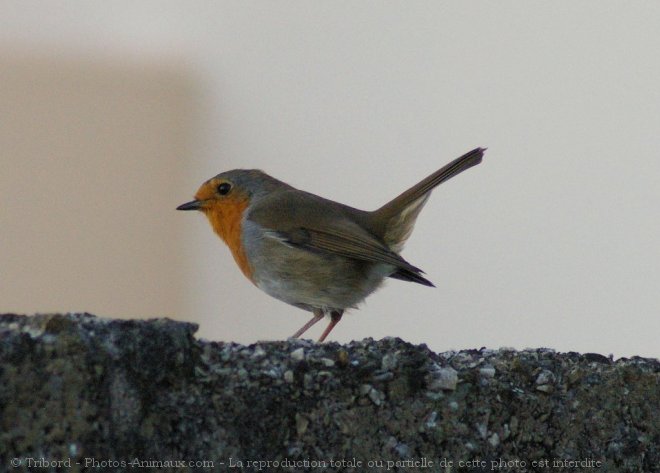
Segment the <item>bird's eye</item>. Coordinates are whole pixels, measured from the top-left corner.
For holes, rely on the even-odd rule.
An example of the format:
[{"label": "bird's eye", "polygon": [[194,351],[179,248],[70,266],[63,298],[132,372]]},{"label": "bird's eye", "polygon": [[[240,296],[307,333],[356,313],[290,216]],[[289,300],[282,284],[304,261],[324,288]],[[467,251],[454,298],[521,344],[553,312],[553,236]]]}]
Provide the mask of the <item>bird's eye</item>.
[{"label": "bird's eye", "polygon": [[231,189],[232,185],[226,182],[222,182],[224,183],[219,184],[217,188],[217,190],[218,194],[223,195],[224,195],[228,194]]}]

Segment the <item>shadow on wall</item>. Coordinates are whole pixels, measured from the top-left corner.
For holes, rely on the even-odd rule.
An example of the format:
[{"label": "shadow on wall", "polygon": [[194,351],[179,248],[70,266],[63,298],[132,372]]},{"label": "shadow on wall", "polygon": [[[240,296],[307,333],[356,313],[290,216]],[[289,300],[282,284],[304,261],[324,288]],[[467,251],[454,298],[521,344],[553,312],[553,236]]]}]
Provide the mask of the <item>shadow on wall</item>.
[{"label": "shadow on wall", "polygon": [[120,57],[86,58],[30,52],[1,52],[0,57],[0,151],[0,197],[3,203],[0,213],[0,297],[2,309],[26,313],[62,310],[93,310],[103,314],[174,316],[181,306],[179,239],[174,208],[186,159],[193,141],[194,98],[196,91],[190,74],[172,61],[127,61]]}]

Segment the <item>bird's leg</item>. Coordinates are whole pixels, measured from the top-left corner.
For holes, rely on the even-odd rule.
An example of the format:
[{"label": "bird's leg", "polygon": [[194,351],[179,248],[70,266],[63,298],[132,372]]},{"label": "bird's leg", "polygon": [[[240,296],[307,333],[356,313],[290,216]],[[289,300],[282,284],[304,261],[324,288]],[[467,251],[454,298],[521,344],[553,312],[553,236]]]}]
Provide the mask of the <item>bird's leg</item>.
[{"label": "bird's leg", "polygon": [[341,319],[343,314],[343,310],[331,310],[331,320],[330,322],[320,337],[318,342],[323,342],[328,335],[333,329]]},{"label": "bird's leg", "polygon": [[311,327],[323,318],[324,314],[322,309],[313,309],[313,318],[310,320],[297,331],[292,335],[292,338],[298,338]]}]

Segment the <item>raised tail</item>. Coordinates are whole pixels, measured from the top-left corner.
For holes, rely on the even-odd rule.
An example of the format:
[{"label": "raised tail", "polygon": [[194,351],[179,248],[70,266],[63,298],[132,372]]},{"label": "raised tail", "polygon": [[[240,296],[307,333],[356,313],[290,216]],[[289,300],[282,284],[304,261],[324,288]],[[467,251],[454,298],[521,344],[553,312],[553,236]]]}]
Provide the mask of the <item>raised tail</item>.
[{"label": "raised tail", "polygon": [[385,243],[395,251],[399,252],[412,231],[416,218],[432,191],[435,187],[471,167],[480,163],[486,148],[475,148],[475,149],[454,160],[404,192],[380,208],[373,212],[373,216],[381,230]]}]

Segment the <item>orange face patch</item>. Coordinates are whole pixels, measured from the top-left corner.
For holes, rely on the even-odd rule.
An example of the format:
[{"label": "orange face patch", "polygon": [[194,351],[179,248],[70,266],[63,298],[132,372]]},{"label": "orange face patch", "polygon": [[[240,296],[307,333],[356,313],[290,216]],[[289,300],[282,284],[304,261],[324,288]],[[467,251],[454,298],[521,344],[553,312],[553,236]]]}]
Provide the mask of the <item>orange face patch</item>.
[{"label": "orange face patch", "polygon": [[200,188],[195,197],[203,203],[201,210],[205,213],[214,231],[220,236],[230,249],[235,260],[241,271],[251,282],[253,272],[243,248],[241,239],[243,214],[249,203],[248,196],[236,189],[232,190],[231,194],[224,196],[215,195],[215,189],[220,182],[215,179],[206,183]]}]

